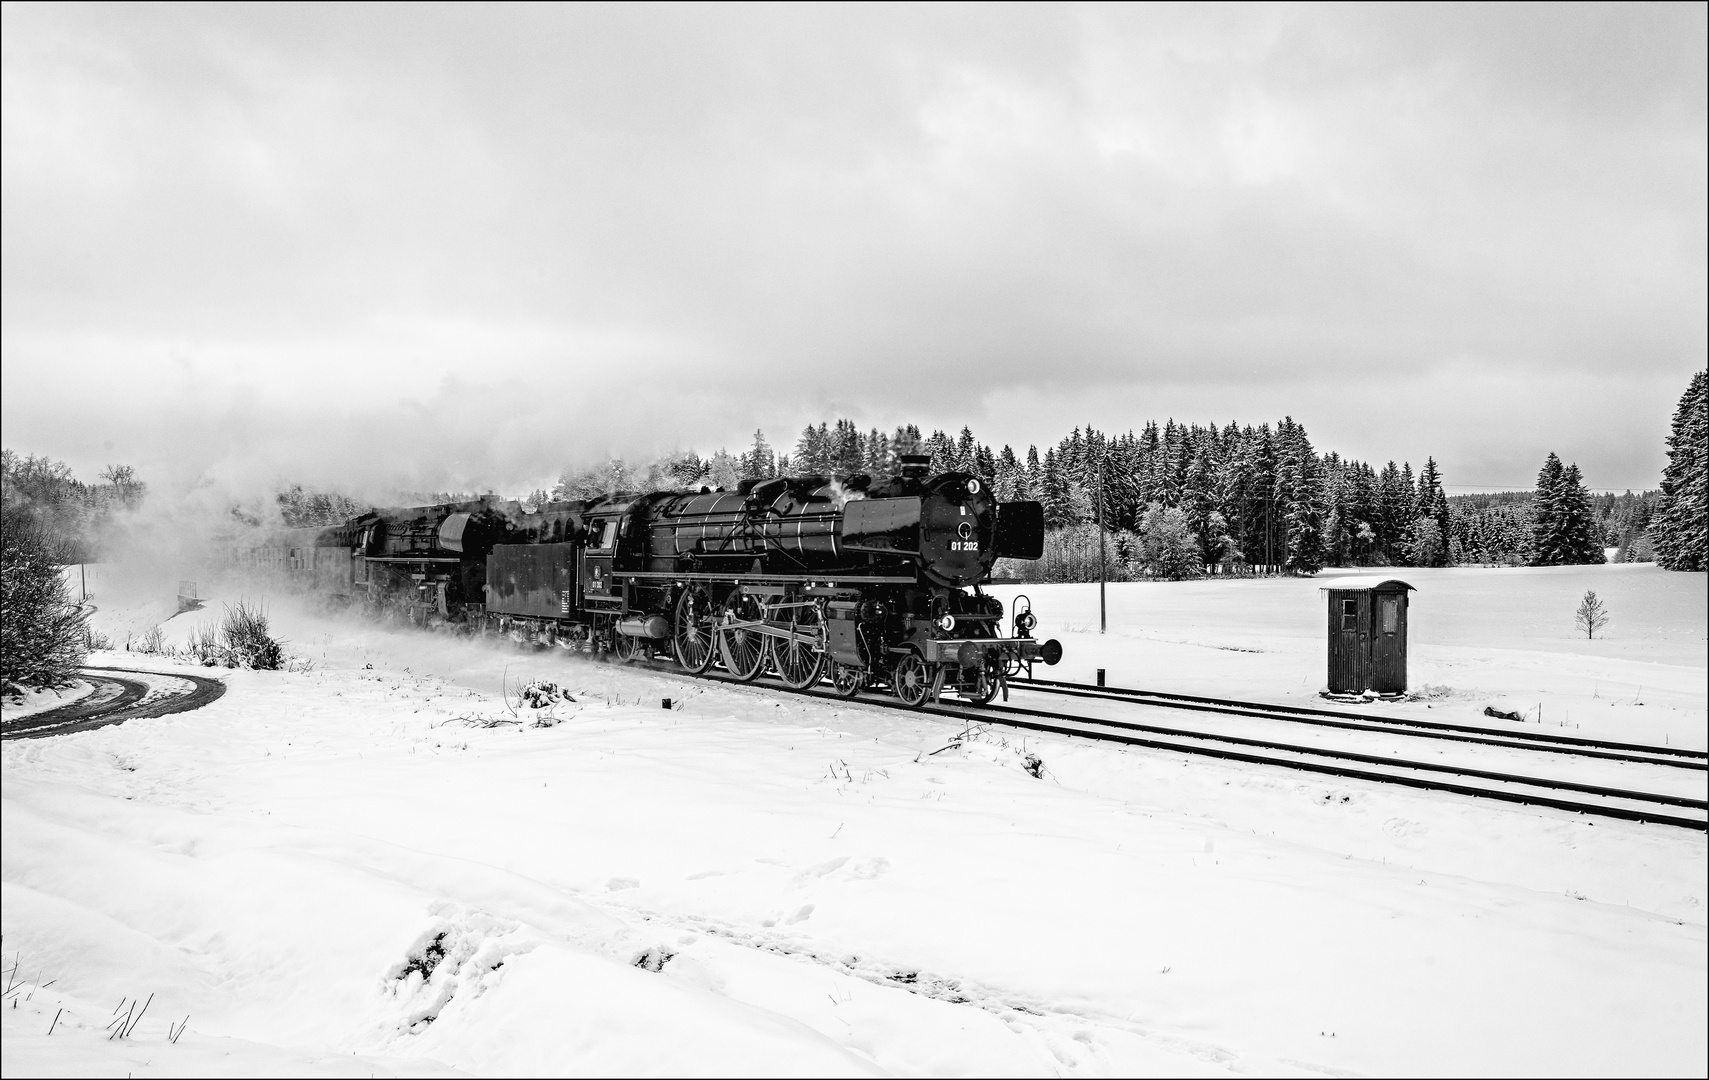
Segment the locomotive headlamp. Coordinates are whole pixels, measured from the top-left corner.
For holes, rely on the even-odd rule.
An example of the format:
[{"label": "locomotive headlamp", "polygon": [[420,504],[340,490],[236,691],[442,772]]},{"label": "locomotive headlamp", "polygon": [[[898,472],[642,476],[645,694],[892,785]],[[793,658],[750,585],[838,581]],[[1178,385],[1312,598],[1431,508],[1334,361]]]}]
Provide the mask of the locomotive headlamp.
[{"label": "locomotive headlamp", "polygon": [[945,614],[937,622],[938,627],[946,632],[954,630],[956,620],[953,615]]},{"label": "locomotive headlamp", "polygon": [[969,494],[978,494],[981,489],[981,485],[978,479],[971,479],[967,482],[966,489]]}]

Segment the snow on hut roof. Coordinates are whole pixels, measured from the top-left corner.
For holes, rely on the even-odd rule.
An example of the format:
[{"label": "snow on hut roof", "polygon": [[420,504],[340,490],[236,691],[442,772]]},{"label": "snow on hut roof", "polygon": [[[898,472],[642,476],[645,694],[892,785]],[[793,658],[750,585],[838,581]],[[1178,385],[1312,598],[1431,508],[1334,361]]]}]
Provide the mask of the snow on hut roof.
[{"label": "snow on hut roof", "polygon": [[1379,579],[1363,576],[1348,576],[1335,578],[1320,580],[1320,591],[1334,590],[1343,591],[1363,590],[1376,591],[1417,591],[1416,587],[1398,579]]}]

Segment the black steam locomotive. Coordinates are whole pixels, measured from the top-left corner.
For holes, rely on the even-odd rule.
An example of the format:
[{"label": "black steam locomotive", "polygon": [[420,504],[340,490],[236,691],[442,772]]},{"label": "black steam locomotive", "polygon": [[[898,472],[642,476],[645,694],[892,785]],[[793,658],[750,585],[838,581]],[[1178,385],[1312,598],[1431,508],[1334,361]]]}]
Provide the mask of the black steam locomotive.
[{"label": "black steam locomotive", "polygon": [[929,458],[905,457],[896,478],[781,478],[739,485],[735,491],[667,492],[545,504],[531,510],[492,500],[370,513],[315,537],[311,552],[286,561],[312,570],[321,582],[347,550],[349,593],[355,601],[427,623],[467,624],[474,631],[611,654],[622,660],[670,656],[693,674],[716,666],[744,682],[770,672],[794,689],[828,680],[841,696],[884,686],[915,707],[948,691],[975,702],[990,701],[1020,669],[1060,660],[1060,644],[1034,640],[1031,610],[1016,611],[1005,635],[1003,604],[980,589],[998,557],[1037,559],[1043,552],[1043,510],[1038,502],[997,502],[981,479],[958,471],[928,476]]}]

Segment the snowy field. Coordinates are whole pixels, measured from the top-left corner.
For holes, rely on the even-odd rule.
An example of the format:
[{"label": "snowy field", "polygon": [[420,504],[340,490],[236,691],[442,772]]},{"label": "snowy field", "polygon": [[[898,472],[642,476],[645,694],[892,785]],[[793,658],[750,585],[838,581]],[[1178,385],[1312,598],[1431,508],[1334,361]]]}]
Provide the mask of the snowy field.
[{"label": "snowy field", "polygon": [[[5,1075],[904,1074],[937,1075],[1702,1075],[1709,1067],[1704,835],[1057,738],[962,731],[948,720],[715,686],[557,653],[528,653],[314,613],[274,596],[274,622],[310,671],[229,674],[229,692],[207,709],[60,738],[4,743],[4,952],[14,991],[1,1015]],[[1636,566],[1575,569],[1404,571],[1413,585],[1413,682],[1437,696],[1393,707],[1460,722],[1494,700],[1542,710],[1541,723],[1617,737],[1703,743],[1705,722],[1705,579]],[[1316,581],[1112,585],[1110,635],[1096,634],[1096,586],[1030,588],[1044,631],[1064,638],[1070,679],[1107,667],[1111,683],[1272,700],[1310,699],[1323,682],[1324,609]],[[97,595],[109,634],[171,611],[175,581]],[[1594,587],[1616,616],[1606,642],[1572,638],[1571,608]],[[541,711],[518,706],[515,687],[531,678],[555,679],[575,698]],[[107,1025],[140,997],[150,1004],[127,1038],[109,1039]],[[172,669],[172,664],[117,651],[93,662]],[[174,641],[208,612],[169,620]]]},{"label": "snowy field", "polygon": [[[1515,724],[1483,716],[1485,706],[1526,714],[1532,730],[1559,731],[1610,739],[1709,748],[1709,592],[1704,575],[1669,573],[1647,563],[1573,567],[1405,569],[1326,572],[1318,577],[1107,585],[1108,633],[1099,636],[1097,584],[993,588],[1008,604],[1017,593],[1029,595],[1040,620],[1036,635],[1062,639],[1065,659],[1050,676],[1090,682],[1102,666],[1111,685],[1277,702],[1324,705],[1318,694],[1326,685],[1327,600],[1319,591],[1334,579],[1399,578],[1416,587],[1409,600],[1409,686],[1426,700],[1373,709],[1506,728]],[[1592,641],[1574,627],[1574,611],[1586,590],[1594,590],[1613,615],[1611,624]]]}]

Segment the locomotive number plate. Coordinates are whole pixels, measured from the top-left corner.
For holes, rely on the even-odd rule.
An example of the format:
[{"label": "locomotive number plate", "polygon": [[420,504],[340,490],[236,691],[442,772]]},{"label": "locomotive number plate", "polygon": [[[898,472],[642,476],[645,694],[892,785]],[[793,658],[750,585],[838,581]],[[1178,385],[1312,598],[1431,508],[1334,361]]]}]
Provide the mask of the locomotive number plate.
[{"label": "locomotive number plate", "polygon": [[977,540],[972,540],[968,541],[952,541],[950,545],[951,551],[956,552],[977,552],[979,549]]}]

